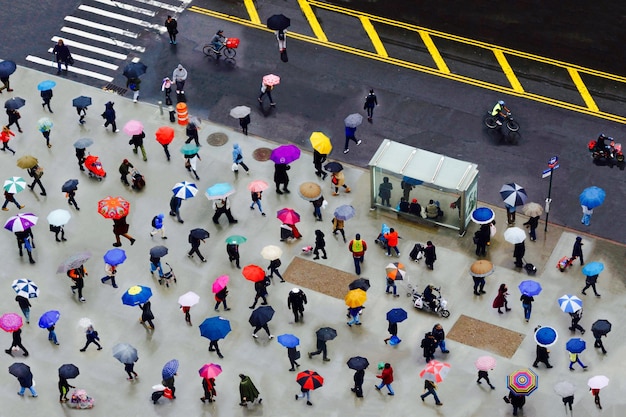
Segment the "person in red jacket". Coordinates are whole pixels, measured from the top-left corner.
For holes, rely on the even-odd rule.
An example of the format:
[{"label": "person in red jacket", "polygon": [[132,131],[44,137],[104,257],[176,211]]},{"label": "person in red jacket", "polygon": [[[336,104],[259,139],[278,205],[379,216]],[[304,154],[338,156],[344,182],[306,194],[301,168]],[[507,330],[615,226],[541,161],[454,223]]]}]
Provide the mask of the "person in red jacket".
[{"label": "person in red jacket", "polygon": [[394,228],[390,228],[388,233],[384,234],[384,237],[387,241],[387,256],[391,256],[391,249],[395,249],[396,255],[398,257],[400,256],[400,252],[398,248],[398,242],[399,238],[398,233]]},{"label": "person in red jacket", "polygon": [[385,364],[380,375],[377,375],[377,378],[381,378],[381,382],[379,385],[375,385],[375,388],[380,391],[383,386],[386,386],[388,390],[388,395],[392,396],[395,395],[391,385],[393,381],[393,369],[389,363],[385,363]]},{"label": "person in red jacket", "polygon": [[367,245],[365,241],[361,240],[361,236],[357,233],[354,239],[350,241],[348,247],[350,251],[353,255],[355,270],[356,275],[360,275],[361,271],[361,264],[364,260],[364,254],[367,249]]}]

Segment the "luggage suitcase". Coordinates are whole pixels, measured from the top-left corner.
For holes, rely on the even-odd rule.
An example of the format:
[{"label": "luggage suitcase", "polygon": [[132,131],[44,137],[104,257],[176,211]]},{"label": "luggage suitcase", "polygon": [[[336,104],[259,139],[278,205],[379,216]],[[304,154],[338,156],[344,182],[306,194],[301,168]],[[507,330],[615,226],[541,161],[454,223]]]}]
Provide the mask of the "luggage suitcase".
[{"label": "luggage suitcase", "polygon": [[527,274],[531,276],[536,274],[537,270],[537,269],[534,265],[530,263],[526,263],[524,267],[525,271],[526,269]]}]

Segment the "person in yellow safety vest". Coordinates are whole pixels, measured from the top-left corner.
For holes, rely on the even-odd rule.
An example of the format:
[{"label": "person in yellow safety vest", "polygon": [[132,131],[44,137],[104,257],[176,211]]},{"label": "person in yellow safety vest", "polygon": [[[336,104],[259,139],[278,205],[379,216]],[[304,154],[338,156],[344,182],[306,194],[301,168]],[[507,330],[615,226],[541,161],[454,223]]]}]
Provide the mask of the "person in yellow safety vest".
[{"label": "person in yellow safety vest", "polygon": [[356,275],[360,275],[361,271],[361,264],[364,260],[364,254],[367,249],[367,245],[365,241],[361,240],[361,236],[357,232],[355,239],[351,240],[348,246],[349,250],[352,252],[355,266],[355,271]]},{"label": "person in yellow safety vest", "polygon": [[505,102],[503,100],[499,100],[494,106],[491,112],[491,115],[497,118],[496,122],[498,125],[502,125],[503,121],[507,116],[507,113],[510,113],[510,110],[505,106]]}]

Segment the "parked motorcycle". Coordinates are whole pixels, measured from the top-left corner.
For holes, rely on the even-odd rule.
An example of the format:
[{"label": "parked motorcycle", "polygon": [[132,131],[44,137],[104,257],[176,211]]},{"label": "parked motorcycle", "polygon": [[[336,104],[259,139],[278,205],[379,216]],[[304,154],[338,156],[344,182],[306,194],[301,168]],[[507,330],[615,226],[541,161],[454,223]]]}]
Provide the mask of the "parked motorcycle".
[{"label": "parked motorcycle", "polygon": [[591,140],[588,144],[588,149],[591,153],[594,163],[601,165],[609,165],[611,168],[616,165],[623,169],[624,165],[624,155],[622,150],[622,146],[620,143],[616,143],[614,139],[601,134],[597,140]]},{"label": "parked motorcycle", "polygon": [[424,311],[429,313],[433,313],[438,315],[444,318],[448,318],[450,316],[450,312],[447,308],[447,300],[444,299],[441,294],[440,288],[436,288],[432,289],[437,293],[436,297],[433,302],[432,307],[430,303],[423,300],[423,294],[413,289],[409,295],[412,295],[413,305],[416,309]]},{"label": "parked motorcycle", "polygon": [[499,127],[506,126],[510,132],[517,132],[520,128],[519,123],[513,119],[511,112],[507,112],[505,118],[504,122],[498,124],[498,117],[492,115],[489,110],[483,120],[483,122],[486,126],[491,129],[495,129]]}]

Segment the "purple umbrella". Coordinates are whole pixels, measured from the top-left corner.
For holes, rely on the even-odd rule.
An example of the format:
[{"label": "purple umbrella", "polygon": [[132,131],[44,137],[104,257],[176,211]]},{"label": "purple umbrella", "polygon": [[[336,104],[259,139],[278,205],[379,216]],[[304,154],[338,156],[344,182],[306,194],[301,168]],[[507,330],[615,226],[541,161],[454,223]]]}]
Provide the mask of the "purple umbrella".
[{"label": "purple umbrella", "polygon": [[282,145],[272,151],[270,158],[272,161],[278,164],[288,164],[299,159],[301,153],[299,148],[292,144],[287,145]]}]

